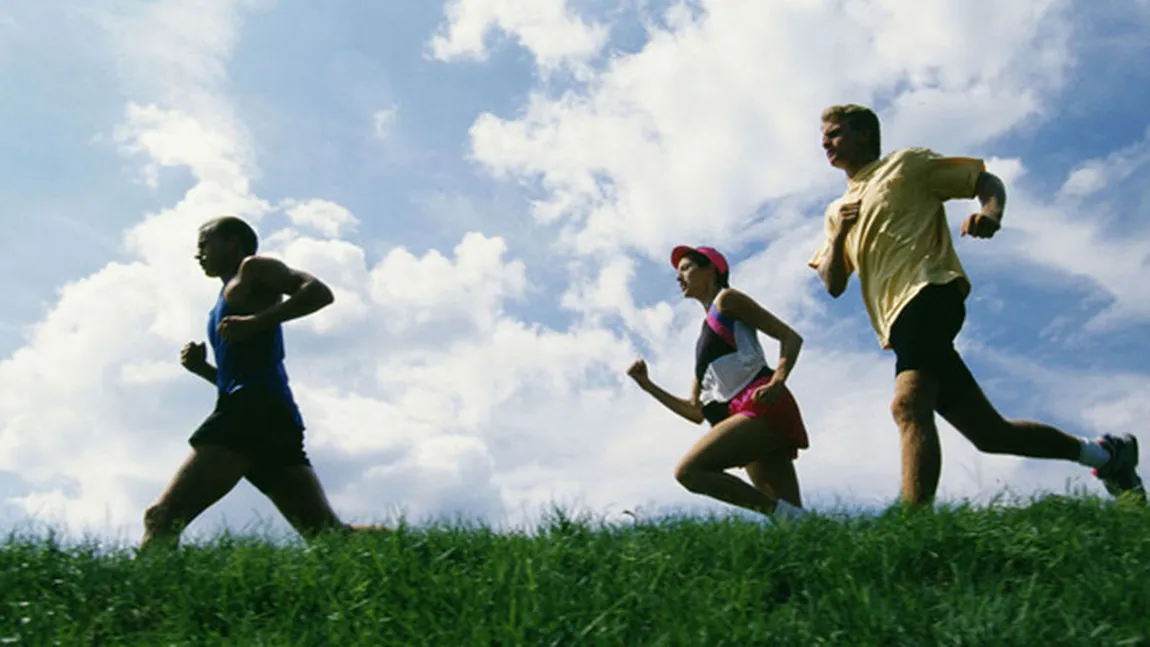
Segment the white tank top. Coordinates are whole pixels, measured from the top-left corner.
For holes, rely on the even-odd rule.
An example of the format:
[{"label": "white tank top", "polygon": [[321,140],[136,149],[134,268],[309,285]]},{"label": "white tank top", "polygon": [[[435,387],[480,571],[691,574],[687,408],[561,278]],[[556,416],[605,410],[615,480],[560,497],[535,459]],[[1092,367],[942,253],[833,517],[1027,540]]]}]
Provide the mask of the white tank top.
[{"label": "white tank top", "polygon": [[696,348],[696,376],[701,386],[700,403],[725,402],[733,398],[765,370],[770,371],[755,329],[729,315],[721,314],[713,304],[707,313]]}]

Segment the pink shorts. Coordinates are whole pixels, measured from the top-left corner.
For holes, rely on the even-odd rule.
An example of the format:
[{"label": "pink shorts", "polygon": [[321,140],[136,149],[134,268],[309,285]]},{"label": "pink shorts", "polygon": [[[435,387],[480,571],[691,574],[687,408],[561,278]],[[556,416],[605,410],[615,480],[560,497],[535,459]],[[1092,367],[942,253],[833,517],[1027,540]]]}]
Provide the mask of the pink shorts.
[{"label": "pink shorts", "polygon": [[784,386],[781,395],[773,402],[768,405],[764,405],[752,399],[753,392],[770,382],[770,378],[761,378],[749,384],[729,402],[728,411],[730,415],[741,414],[748,417],[765,419],[772,430],[781,433],[794,443],[792,459],[797,458],[798,450],[809,448],[809,439],[796,401],[788,389]]}]

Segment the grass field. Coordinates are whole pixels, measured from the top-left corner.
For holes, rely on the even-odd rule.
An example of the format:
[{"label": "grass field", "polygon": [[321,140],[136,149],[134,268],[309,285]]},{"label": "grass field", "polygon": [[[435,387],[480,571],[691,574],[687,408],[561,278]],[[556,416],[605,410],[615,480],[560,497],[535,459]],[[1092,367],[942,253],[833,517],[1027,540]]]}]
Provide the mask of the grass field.
[{"label": "grass field", "polygon": [[224,536],[211,542],[134,559],[130,548],[110,550],[90,544],[63,545],[49,537],[10,537],[0,548],[0,644],[37,645],[708,645],[1150,645],[1150,511],[1147,507],[1050,496],[1026,507],[946,508],[933,511],[893,511],[869,518],[821,517],[779,527],[733,518],[673,519],[609,525],[574,521],[555,512],[534,532],[498,533],[474,524],[401,529],[393,536],[324,539],[312,545],[275,546],[259,539]]}]

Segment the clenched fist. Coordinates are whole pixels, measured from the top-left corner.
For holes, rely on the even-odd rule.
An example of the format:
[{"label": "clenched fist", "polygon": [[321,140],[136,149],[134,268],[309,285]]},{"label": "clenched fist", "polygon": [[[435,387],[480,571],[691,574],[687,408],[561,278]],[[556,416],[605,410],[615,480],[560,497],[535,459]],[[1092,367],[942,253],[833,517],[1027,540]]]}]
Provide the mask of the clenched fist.
[{"label": "clenched fist", "polygon": [[218,330],[222,338],[230,344],[241,342],[254,336],[260,329],[260,323],[256,316],[252,315],[232,315],[223,318],[218,325]]},{"label": "clenched fist", "polygon": [[180,355],[180,364],[186,369],[193,371],[206,365],[206,345],[203,343],[190,342],[182,348]]},{"label": "clenched fist", "polygon": [[1000,218],[983,212],[979,212],[971,215],[963,224],[960,231],[961,236],[969,235],[975,238],[992,238],[997,231],[1001,227]]},{"label": "clenched fist", "polygon": [[853,201],[855,202],[845,203],[840,206],[838,214],[836,235],[839,237],[845,237],[857,222],[859,216],[861,203],[860,201]]},{"label": "clenched fist", "polygon": [[627,375],[641,385],[646,383],[648,380],[648,375],[647,366],[644,359],[638,359],[630,365],[626,371]]}]

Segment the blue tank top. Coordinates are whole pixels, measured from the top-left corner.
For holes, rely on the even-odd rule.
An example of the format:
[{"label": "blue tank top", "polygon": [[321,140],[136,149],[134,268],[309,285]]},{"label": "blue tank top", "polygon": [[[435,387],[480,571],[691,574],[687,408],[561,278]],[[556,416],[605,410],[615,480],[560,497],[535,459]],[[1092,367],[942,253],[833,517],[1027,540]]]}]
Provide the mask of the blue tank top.
[{"label": "blue tank top", "polygon": [[220,396],[229,395],[241,389],[251,387],[265,389],[281,399],[291,410],[298,423],[303,426],[302,418],[293,397],[284,363],[285,354],[282,326],[278,325],[268,330],[262,331],[239,343],[231,344],[222,338],[218,329],[219,322],[225,317],[236,313],[230,311],[221,288],[217,301],[208,317],[208,336],[217,364],[217,386]]}]

